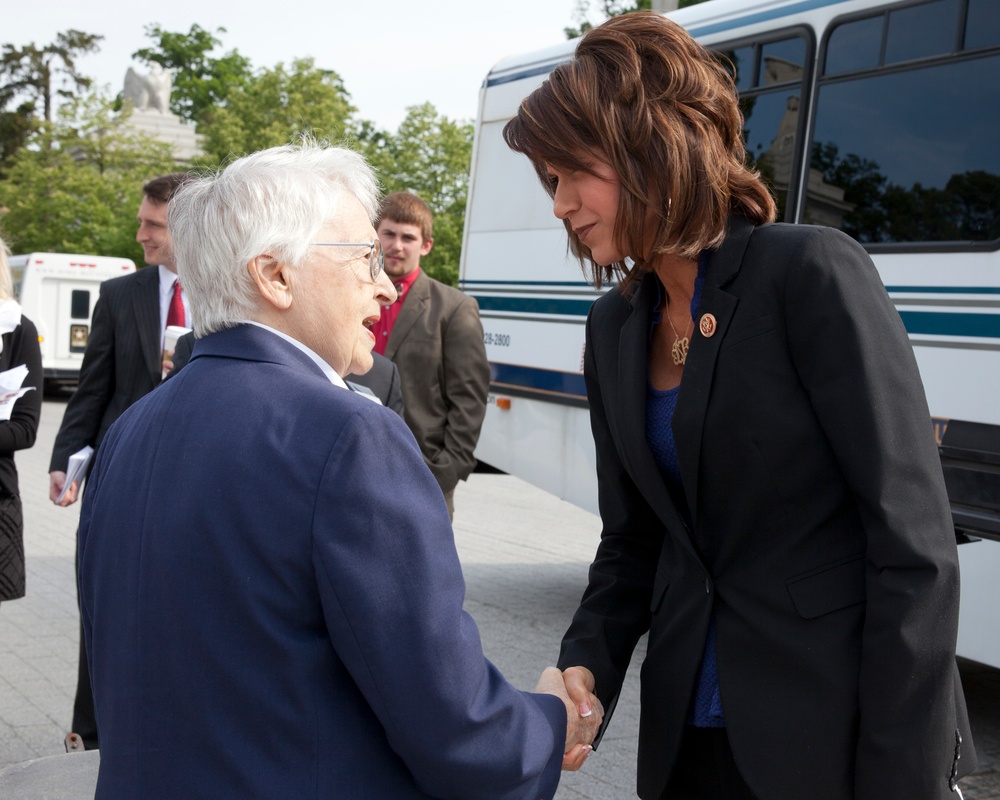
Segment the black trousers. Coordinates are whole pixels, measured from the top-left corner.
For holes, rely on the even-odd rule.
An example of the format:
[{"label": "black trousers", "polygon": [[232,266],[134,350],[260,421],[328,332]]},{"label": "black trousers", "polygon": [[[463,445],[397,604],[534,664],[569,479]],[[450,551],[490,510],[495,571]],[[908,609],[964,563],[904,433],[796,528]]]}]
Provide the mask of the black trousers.
[{"label": "black trousers", "polygon": [[690,725],[685,728],[677,761],[661,800],[759,800],[751,791],[742,778],[737,767],[725,728],[700,728]]},{"label": "black trousers", "polygon": [[[78,679],[73,711],[71,732],[79,735],[82,740],[86,750],[92,750],[99,749],[99,743],[93,695],[86,652],[81,610],[79,648],[78,673]],[[79,575],[79,553],[77,549],[75,564],[75,570],[77,577],[78,609],[80,608]]]}]

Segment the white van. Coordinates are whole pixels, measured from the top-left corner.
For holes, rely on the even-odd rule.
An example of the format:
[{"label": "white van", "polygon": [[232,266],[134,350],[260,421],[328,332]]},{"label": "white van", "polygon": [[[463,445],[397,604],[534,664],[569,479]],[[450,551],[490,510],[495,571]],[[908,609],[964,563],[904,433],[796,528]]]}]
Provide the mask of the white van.
[{"label": "white van", "polygon": [[90,331],[93,310],[102,281],[136,271],[134,262],[126,258],[56,253],[32,253],[13,256],[10,261],[15,298],[20,302],[24,315],[34,323],[38,331],[45,386],[76,383]]}]

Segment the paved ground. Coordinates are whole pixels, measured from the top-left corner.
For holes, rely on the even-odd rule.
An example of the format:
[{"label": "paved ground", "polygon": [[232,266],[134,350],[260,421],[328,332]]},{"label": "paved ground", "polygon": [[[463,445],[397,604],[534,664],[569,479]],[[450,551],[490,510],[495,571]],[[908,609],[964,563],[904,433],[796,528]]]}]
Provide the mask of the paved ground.
[{"label": "paved ground", "polygon": [[[467,607],[480,624],[486,653],[518,687],[531,688],[542,668],[555,660],[560,636],[584,587],[587,565],[600,535],[597,518],[508,476],[474,475],[456,494],[456,535],[468,582]],[[73,557],[77,507],[61,510],[48,503],[46,470],[51,447],[65,404],[46,401],[37,446],[17,456],[25,508],[28,597],[0,606],[0,767],[64,751],[62,741],[69,728],[75,682],[78,626],[73,574]],[[633,797],[638,695],[635,663],[609,732],[582,772],[565,776],[557,800],[611,800]],[[980,759],[980,771],[964,783],[965,800],[1000,800],[1000,672],[963,661],[962,668]]]}]

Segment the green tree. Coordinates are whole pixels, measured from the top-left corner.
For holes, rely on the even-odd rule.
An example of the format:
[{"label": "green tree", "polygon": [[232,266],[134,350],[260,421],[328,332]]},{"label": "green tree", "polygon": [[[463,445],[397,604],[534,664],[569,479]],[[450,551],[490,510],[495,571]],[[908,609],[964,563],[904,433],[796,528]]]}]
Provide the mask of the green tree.
[{"label": "green tree", "polygon": [[99,50],[98,42],[104,37],[75,30],[69,30],[58,34],[54,43],[40,48],[33,43],[22,47],[4,43],[0,60],[0,109],[5,109],[11,101],[18,97],[27,97],[34,107],[41,100],[43,107],[42,117],[47,123],[53,120],[53,101],[55,96],[69,98],[91,85],[92,81],[77,70],[75,60],[81,55]]},{"label": "green tree", "polygon": [[[605,19],[640,10],[651,10],[651,0],[635,0],[631,2],[624,0],[599,0],[599,9]],[[568,27],[563,30],[568,40],[581,36],[593,27],[588,18],[593,0],[578,0],[574,15],[577,23],[577,27]],[[678,8],[684,8],[707,0],[679,0]]]},{"label": "green tree", "polygon": [[468,188],[473,136],[472,123],[453,121],[439,114],[431,103],[408,107],[406,116],[394,135],[374,129],[369,123],[362,123],[356,132],[362,150],[377,171],[385,192],[408,191],[415,193],[429,205],[434,213],[434,247],[429,255],[421,261],[422,267],[431,277],[451,285],[457,283]]},{"label": "green tree", "polygon": [[281,62],[272,69],[262,69],[247,82],[230,93],[225,107],[218,109],[199,129],[205,136],[203,147],[206,153],[204,163],[212,165],[223,163],[232,156],[238,156],[269,147],[285,144],[304,133],[310,133],[321,139],[340,141],[347,135],[355,109],[339,75],[334,71],[317,69],[312,58],[295,60],[288,70]]},{"label": "green tree", "polygon": [[6,165],[15,153],[25,144],[29,136],[38,128],[38,121],[34,113],[34,106],[32,102],[26,100],[12,110],[0,110],[0,179],[5,173]]},{"label": "green tree", "polygon": [[169,146],[130,129],[120,115],[113,114],[111,97],[88,93],[72,99],[59,108],[56,123],[43,123],[11,160],[8,173],[0,182],[0,226],[16,251],[78,252],[129,257],[141,264],[142,251],[135,242],[135,212],[141,199],[141,186],[150,178],[176,169]]},{"label": "green tree", "polygon": [[38,104],[42,105],[42,120],[52,122],[55,97],[68,98],[91,85],[91,80],[76,69],[76,59],[81,55],[99,50],[98,43],[103,37],[74,30],[58,33],[55,42],[40,48],[33,43],[22,47],[5,43],[0,50],[0,177],[4,174],[12,157],[39,127]]},{"label": "green tree", "polygon": [[[213,33],[194,23],[188,33],[166,31],[158,24],[152,24],[145,27],[146,36],[155,42],[155,46],[138,49],[131,57],[146,63],[156,62],[173,71],[173,84],[171,96],[171,110],[179,116],[195,123],[201,123],[210,120],[214,109],[224,105],[232,92],[246,87],[253,78],[250,60],[234,49],[218,58],[210,54],[223,44]],[[214,33],[225,33],[227,29],[220,27]]]}]

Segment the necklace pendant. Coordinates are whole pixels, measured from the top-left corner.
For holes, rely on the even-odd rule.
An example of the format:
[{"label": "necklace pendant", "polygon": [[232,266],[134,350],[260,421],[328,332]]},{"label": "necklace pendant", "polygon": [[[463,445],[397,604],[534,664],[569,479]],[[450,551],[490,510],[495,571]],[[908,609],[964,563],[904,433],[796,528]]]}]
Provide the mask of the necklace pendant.
[{"label": "necklace pendant", "polygon": [[683,337],[677,337],[672,345],[671,352],[673,363],[679,366],[685,364],[689,346],[689,338],[685,336]]}]

